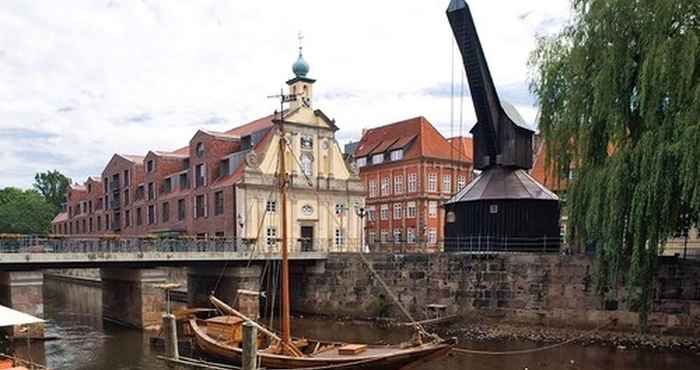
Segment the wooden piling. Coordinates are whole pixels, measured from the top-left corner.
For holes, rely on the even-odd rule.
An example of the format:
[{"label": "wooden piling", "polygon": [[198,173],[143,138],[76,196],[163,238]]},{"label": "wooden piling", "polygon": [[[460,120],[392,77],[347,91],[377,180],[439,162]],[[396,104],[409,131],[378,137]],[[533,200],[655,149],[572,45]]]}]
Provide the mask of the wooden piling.
[{"label": "wooden piling", "polygon": [[243,328],[242,359],[242,370],[257,370],[257,328],[251,321],[247,321],[243,324]]},{"label": "wooden piling", "polygon": [[162,331],[164,335],[165,351],[166,357],[171,358],[177,360],[179,357],[176,319],[174,315],[169,313],[165,313],[162,318]]}]

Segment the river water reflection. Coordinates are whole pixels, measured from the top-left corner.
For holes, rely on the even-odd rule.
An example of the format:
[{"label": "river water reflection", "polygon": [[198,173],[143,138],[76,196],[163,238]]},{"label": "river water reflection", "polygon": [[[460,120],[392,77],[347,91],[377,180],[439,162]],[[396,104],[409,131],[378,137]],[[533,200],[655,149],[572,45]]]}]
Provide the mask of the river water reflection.
[{"label": "river water reflection", "polygon": [[[101,292],[100,288],[50,280],[46,280],[44,287],[45,302],[46,330],[48,336],[56,336],[61,339],[33,345],[31,353],[33,359],[43,359],[51,369],[140,369],[166,369],[148,344],[148,334],[103,322],[101,308]],[[525,355],[501,357],[469,356],[455,355],[421,367],[417,370],[458,370],[545,369],[558,370],[567,369],[664,370],[695,369],[700,368],[700,356],[642,351],[618,351],[612,348],[589,346],[568,345],[555,350]],[[316,319],[310,320],[294,320],[294,334],[323,339],[371,342],[396,343],[408,337],[409,333],[358,325]],[[488,344],[460,343],[464,347],[494,350],[511,350],[537,347],[535,344],[523,342],[489,343]],[[26,352],[22,345],[18,345],[18,353]]]}]

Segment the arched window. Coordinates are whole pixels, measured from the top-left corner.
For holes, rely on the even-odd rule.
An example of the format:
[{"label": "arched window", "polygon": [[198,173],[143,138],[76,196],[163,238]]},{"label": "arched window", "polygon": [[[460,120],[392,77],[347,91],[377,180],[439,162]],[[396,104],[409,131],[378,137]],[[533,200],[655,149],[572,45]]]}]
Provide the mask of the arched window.
[{"label": "arched window", "polygon": [[308,177],[312,177],[313,175],[313,160],[312,156],[307,153],[304,153],[301,158],[302,172],[303,170],[304,175]]}]

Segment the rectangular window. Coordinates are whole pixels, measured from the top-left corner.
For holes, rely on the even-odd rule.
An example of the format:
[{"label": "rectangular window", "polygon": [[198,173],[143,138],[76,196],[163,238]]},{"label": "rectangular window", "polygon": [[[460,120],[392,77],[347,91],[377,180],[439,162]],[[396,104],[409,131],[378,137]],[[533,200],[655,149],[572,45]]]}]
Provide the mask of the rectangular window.
[{"label": "rectangular window", "polygon": [[399,194],[403,193],[403,176],[401,175],[394,177],[394,192],[395,194]]},{"label": "rectangular window", "polygon": [[377,182],[374,180],[369,180],[369,197],[372,198],[377,196]]},{"label": "rectangular window", "polygon": [[215,199],[215,207],[214,211],[215,215],[222,215],[224,212],[224,195],[223,191],[219,191],[214,194]]},{"label": "rectangular window", "polygon": [[436,218],[437,216],[437,201],[429,201],[428,205],[429,205],[428,213],[430,218]]},{"label": "rectangular window", "polygon": [[367,217],[368,221],[372,222],[376,221],[376,208],[375,206],[371,206],[367,208]]},{"label": "rectangular window", "polygon": [[136,201],[141,200],[143,200],[145,195],[144,185],[142,184],[137,187],[135,199]]},{"label": "rectangular window", "polygon": [[89,232],[92,233],[93,231],[93,220],[91,217],[89,220]]},{"label": "rectangular window", "polygon": [[402,242],[401,235],[401,230],[399,229],[395,229],[393,233],[393,239],[394,243],[398,243]]},{"label": "rectangular window", "polygon": [[105,195],[104,200],[104,209],[106,210],[110,209],[109,199],[109,195]]},{"label": "rectangular window", "polygon": [[124,200],[124,206],[127,206],[130,202],[130,198],[129,189],[125,189],[123,194]]},{"label": "rectangular window", "polygon": [[195,218],[198,218],[205,217],[205,202],[204,195],[197,195],[195,199]]},{"label": "rectangular window", "polygon": [[341,229],[335,229],[335,246],[338,247],[343,245],[344,243],[344,237],[343,230]]},{"label": "rectangular window", "polygon": [[[106,216],[105,214],[105,230],[111,230],[110,217],[108,213]],[[77,230],[77,227],[76,228]]]},{"label": "rectangular window", "polygon": [[387,243],[388,241],[389,235],[388,231],[381,231],[380,236],[380,242],[383,243]]},{"label": "rectangular window", "polygon": [[358,168],[359,168],[363,167],[367,165],[367,157],[361,157],[356,160],[356,164]]},{"label": "rectangular window", "polygon": [[416,241],[415,229],[413,228],[408,228],[407,231],[407,243],[415,243]]},{"label": "rectangular window", "polygon": [[418,192],[417,191],[417,175],[414,173],[412,173],[408,175],[407,182],[408,189],[406,190],[410,193]]},{"label": "rectangular window", "polygon": [[345,209],[345,208],[344,204],[340,203],[337,203],[335,206],[335,214],[340,216],[341,215],[344,213]]},{"label": "rectangular window", "polygon": [[377,235],[376,232],[372,231],[371,230],[368,234],[368,238],[367,242],[368,244],[372,244],[376,243],[377,239]]},{"label": "rectangular window", "polygon": [[427,181],[428,185],[428,189],[426,189],[430,192],[437,192],[437,175],[433,173],[429,174],[428,175],[428,179]]},{"label": "rectangular window", "polygon": [[125,187],[128,187],[130,185],[129,172],[128,170],[124,170],[123,173],[123,183]]},{"label": "rectangular window", "polygon": [[466,177],[462,175],[461,175],[457,177],[457,191],[461,190],[462,189],[466,186]]},{"label": "rectangular window", "polygon": [[200,187],[205,185],[205,171],[204,164],[199,164],[195,166],[195,185],[196,187]]},{"label": "rectangular window", "polygon": [[151,225],[156,224],[156,220],[155,209],[153,205],[149,205],[148,208],[148,224]]},{"label": "rectangular window", "polygon": [[162,207],[161,218],[163,223],[165,223],[169,222],[169,202],[164,202],[162,203]]},{"label": "rectangular window", "polygon": [[93,203],[91,199],[89,202],[88,200],[88,211],[91,215],[93,212]]},{"label": "rectangular window", "polygon": [[102,230],[102,223],[101,216],[97,216],[97,230],[100,231]]},{"label": "rectangular window", "polygon": [[162,188],[164,193],[166,194],[171,192],[172,190],[172,179],[170,176],[163,181],[163,186]]},{"label": "rectangular window", "polygon": [[273,213],[275,213],[277,209],[277,204],[275,200],[268,200],[266,204],[266,212]]},{"label": "rectangular window", "polygon": [[179,187],[181,190],[190,188],[189,187],[188,174],[187,172],[179,175]]},{"label": "rectangular window", "polygon": [[381,190],[381,195],[383,196],[390,195],[391,189],[391,181],[390,177],[384,177],[382,181]]},{"label": "rectangular window", "polygon": [[148,183],[148,200],[150,201],[154,200],[156,195],[155,192],[155,185],[153,182],[149,182],[151,183]]},{"label": "rectangular window", "polygon": [[437,242],[437,232],[435,228],[430,228],[428,234],[428,243],[431,244],[436,244]]},{"label": "rectangular window", "polygon": [[124,219],[125,228],[130,226],[131,224],[130,210],[125,210],[125,221]]},{"label": "rectangular window", "polygon": [[148,162],[147,160],[147,172],[153,172],[154,168],[154,162],[153,160],[149,160]]},{"label": "rectangular window", "polygon": [[451,175],[444,175],[443,178],[443,185],[442,187],[443,193],[448,193],[448,194],[452,192],[451,187]]},{"label": "rectangular window", "polygon": [[403,154],[404,154],[402,149],[398,150],[395,150],[391,152],[390,156],[392,161],[397,161],[403,159]]},{"label": "rectangular window", "polygon": [[183,221],[185,219],[186,213],[186,203],[185,199],[179,199],[177,203],[178,203],[178,219],[179,221]]},{"label": "rectangular window", "polygon": [[397,203],[393,205],[393,216],[394,220],[398,220],[402,219],[402,205],[399,203]]},{"label": "rectangular window", "polygon": [[277,233],[276,228],[272,227],[268,227],[266,231],[266,242],[267,246],[272,246],[276,245],[277,239]]},{"label": "rectangular window", "polygon": [[141,208],[137,208],[136,211],[136,224],[137,226],[141,226],[143,223],[142,210]]},{"label": "rectangular window", "polygon": [[228,158],[220,161],[219,168],[219,177],[224,177],[229,175],[229,164],[230,162]]},{"label": "rectangular window", "polygon": [[383,162],[384,158],[384,154],[382,153],[380,154],[376,154],[372,156],[372,165],[384,163]]},{"label": "rectangular window", "polygon": [[407,218],[412,219],[416,217],[417,213],[416,202],[408,202],[407,205]]},{"label": "rectangular window", "polygon": [[388,220],[389,218],[389,206],[385,204],[386,205],[381,205],[380,212],[381,221],[382,220]]}]

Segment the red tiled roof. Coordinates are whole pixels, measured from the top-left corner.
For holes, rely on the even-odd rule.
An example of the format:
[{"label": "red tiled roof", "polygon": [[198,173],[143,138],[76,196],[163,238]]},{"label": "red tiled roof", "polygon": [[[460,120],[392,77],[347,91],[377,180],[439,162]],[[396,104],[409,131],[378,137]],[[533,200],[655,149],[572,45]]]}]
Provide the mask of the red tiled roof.
[{"label": "red tiled roof", "polygon": [[549,189],[553,191],[559,191],[566,190],[568,186],[568,181],[565,179],[559,179],[555,170],[553,162],[550,161],[549,168],[545,168],[547,152],[546,143],[542,142],[536,149],[535,156],[533,160],[533,166],[531,172],[532,177]]},{"label": "red tiled roof", "polygon": [[388,149],[396,149],[408,145],[404,154],[405,159],[424,157],[443,159],[452,159],[471,162],[471,157],[460,151],[453,151],[451,145],[445,137],[441,135],[425,117],[420,116],[368,130],[362,138],[353,155],[357,158],[382,152]]},{"label": "red tiled roof", "polygon": [[143,156],[138,155],[122,154],[118,154],[122,157],[128,160],[137,164],[141,164],[143,161],[145,157]]},{"label": "red tiled roof", "polygon": [[188,153],[166,152],[168,151],[152,151],[155,155],[163,157],[182,158],[187,158],[189,157]]}]

